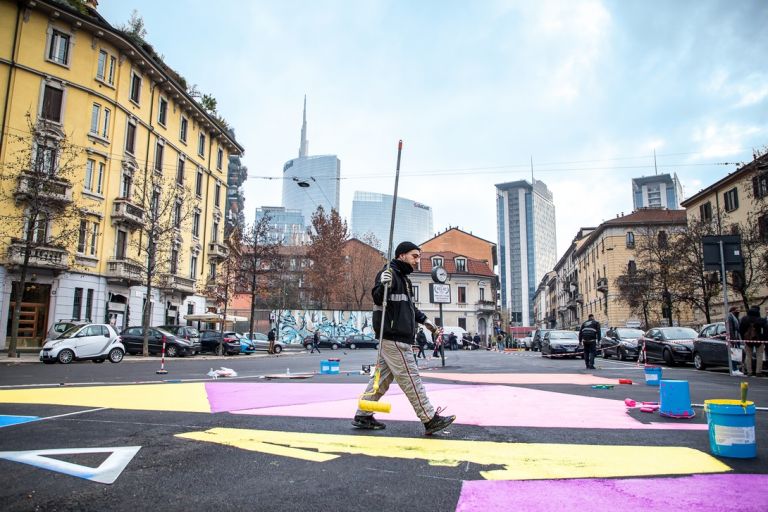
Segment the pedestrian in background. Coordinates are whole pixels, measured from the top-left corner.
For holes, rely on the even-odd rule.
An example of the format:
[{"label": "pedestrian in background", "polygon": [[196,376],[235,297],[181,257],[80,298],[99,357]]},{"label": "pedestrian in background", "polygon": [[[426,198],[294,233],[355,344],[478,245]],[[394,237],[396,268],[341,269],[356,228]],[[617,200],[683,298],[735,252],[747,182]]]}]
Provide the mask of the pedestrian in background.
[{"label": "pedestrian in background", "polygon": [[314,353],[315,349],[319,353],[321,353],[319,349],[319,334],[317,330],[315,330],[312,340],[312,348],[310,353]]},{"label": "pedestrian in background", "polygon": [[273,355],[274,351],[274,347],[276,338],[275,329],[273,328],[269,331],[268,336],[268,340],[269,344],[268,353]]},{"label": "pedestrian in background", "polygon": [[422,327],[420,327],[416,338],[418,347],[418,352],[417,357],[423,358],[427,359],[425,354],[424,349],[427,344],[427,339]]},{"label": "pedestrian in background", "polygon": [[[745,362],[745,374],[753,376],[760,376],[762,372],[762,366],[765,349],[765,344],[757,341],[765,341],[766,320],[760,316],[759,306],[752,306],[741,320],[739,331],[744,344]],[[755,352],[756,358],[756,366],[753,371],[752,360],[753,352]]]},{"label": "pedestrian in background", "polygon": [[583,323],[579,331],[579,342],[583,347],[585,364],[587,369],[595,369],[594,363],[596,354],[596,348],[601,332],[601,326],[594,318],[594,314],[589,314],[587,321]]}]

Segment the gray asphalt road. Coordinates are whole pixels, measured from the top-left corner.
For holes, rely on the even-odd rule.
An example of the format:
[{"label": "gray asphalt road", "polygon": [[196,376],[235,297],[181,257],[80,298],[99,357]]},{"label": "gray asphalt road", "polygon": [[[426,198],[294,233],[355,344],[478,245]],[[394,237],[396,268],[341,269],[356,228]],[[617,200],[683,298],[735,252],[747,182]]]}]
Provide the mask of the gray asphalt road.
[{"label": "gray asphalt road", "polygon": [[[642,371],[632,363],[598,360],[598,370],[587,373],[581,360],[549,360],[534,353],[448,352],[445,369],[437,359],[422,363],[425,381],[478,390],[475,406],[492,418],[456,424],[435,439],[426,439],[418,420],[396,420],[380,415],[388,423],[384,431],[366,432],[353,429],[347,416],[288,415],[284,408],[263,415],[178,411],[197,402],[191,394],[170,395],[164,410],[151,410],[151,397],[138,409],[103,406],[96,398],[91,404],[51,404],[30,394],[24,402],[11,392],[72,393],[74,402],[92,395],[94,387],[108,389],[106,401],[118,395],[106,385],[130,385],[127,392],[141,395],[149,383],[192,385],[213,382],[205,375],[210,369],[224,366],[238,371],[236,379],[220,379],[214,384],[244,384],[241,393],[256,392],[246,385],[270,383],[267,388],[257,388],[278,403],[301,385],[316,386],[318,394],[326,393],[330,384],[347,384],[361,392],[368,378],[358,371],[376,357],[373,350],[300,353],[269,356],[166,360],[167,376],[156,375],[159,360],[130,361],[116,365],[85,363],[58,365],[0,363],[0,415],[50,418],[0,428],[0,451],[141,446],[111,486],[9,460],[0,460],[0,500],[5,510],[234,510],[455,510],[462,499],[462,482],[484,480],[487,471],[499,468],[478,461],[485,442],[500,447],[513,443],[558,444],[564,452],[577,445],[683,447],[710,453],[706,430],[610,428],[583,428],[556,418],[567,400],[585,400],[584,417],[596,414],[604,399],[620,401],[629,396],[639,401],[658,400],[658,389],[644,384]],[[691,367],[665,368],[665,377],[688,381],[693,404],[712,398],[738,398],[738,380],[722,372],[698,372]],[[512,418],[512,424],[495,421],[482,401],[491,388],[477,382],[491,375],[520,377],[541,376],[524,383],[503,384],[511,393],[541,392],[541,407],[533,410],[514,399],[495,405],[499,417]],[[738,473],[768,473],[768,412],[757,413],[758,459],[720,459]],[[216,428],[240,429],[232,432],[252,432],[251,448],[177,437]],[[584,384],[552,383],[558,377],[575,375],[633,379],[638,385],[599,389]],[[264,379],[265,374],[315,372],[326,357],[339,357],[342,371],[339,375],[318,375],[302,381]],[[430,450],[448,457],[453,453],[442,441],[465,441],[473,447],[454,464],[429,459]],[[671,420],[633,410],[628,413],[640,423],[706,423],[701,409],[693,420]],[[759,406],[768,407],[768,379],[750,379],[750,397]],[[109,454],[52,455],[81,466],[97,467]],[[514,425],[517,411],[521,417],[554,416],[552,427]],[[419,455],[409,458],[406,450],[386,444],[394,439],[413,444]],[[430,378],[448,372],[473,381],[461,383]],[[321,462],[306,459],[330,453],[340,456]],[[461,404],[466,417],[474,405],[471,399]],[[242,396],[244,402],[265,397]],[[666,472],[659,460],[659,476]],[[216,402],[209,388],[208,400]]]}]

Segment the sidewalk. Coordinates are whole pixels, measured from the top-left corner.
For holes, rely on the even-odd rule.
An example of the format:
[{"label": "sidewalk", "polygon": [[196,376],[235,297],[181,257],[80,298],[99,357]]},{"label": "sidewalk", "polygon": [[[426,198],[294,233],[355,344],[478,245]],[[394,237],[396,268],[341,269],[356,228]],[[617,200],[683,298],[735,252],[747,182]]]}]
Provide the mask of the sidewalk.
[{"label": "sidewalk", "polygon": [[[222,360],[238,360],[268,357],[281,357],[305,353],[302,349],[301,351],[284,351],[278,355],[271,355],[265,352],[259,352],[248,354],[239,354],[232,356],[219,356],[212,354],[200,354],[192,356],[172,358],[174,362],[181,361]],[[39,351],[18,353],[16,358],[8,357],[7,349],[0,351],[0,364],[13,364],[40,363],[39,356]],[[135,362],[160,361],[160,355],[154,355],[146,357],[140,356],[126,355],[122,362],[128,363]]]}]

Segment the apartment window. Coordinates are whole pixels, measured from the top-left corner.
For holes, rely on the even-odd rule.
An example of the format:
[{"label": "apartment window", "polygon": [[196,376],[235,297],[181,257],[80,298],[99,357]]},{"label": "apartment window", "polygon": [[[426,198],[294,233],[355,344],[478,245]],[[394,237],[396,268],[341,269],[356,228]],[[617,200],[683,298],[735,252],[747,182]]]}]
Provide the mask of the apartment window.
[{"label": "apartment window", "polygon": [[142,80],[141,76],[134,71],[132,71],[131,79],[130,92],[130,100],[139,105],[140,99]]},{"label": "apartment window", "polygon": [[50,36],[47,57],[50,61],[66,66],[69,62],[71,36],[57,30],[53,29]]},{"label": "apartment window", "polygon": [[86,251],[88,225],[87,220],[81,220],[80,223],[78,237],[77,252],[83,255]]},{"label": "apartment window", "polygon": [[94,295],[94,289],[89,288],[87,291],[85,310],[85,320],[90,322],[92,318],[93,301]]},{"label": "apartment window", "polygon": [[466,303],[466,287],[464,286],[458,286],[457,289],[457,299],[458,303]]},{"label": "apartment window", "polygon": [[178,160],[176,180],[177,184],[182,185],[183,185],[184,179],[184,173],[185,159],[182,154]]},{"label": "apartment window", "polygon": [[94,185],[94,181],[95,161],[89,158],[86,163],[86,169],[84,185],[85,190],[93,192]]},{"label": "apartment window", "polygon": [[163,161],[164,143],[162,139],[161,139],[156,142],[155,161],[154,170],[159,173],[162,173],[163,167]]},{"label": "apartment window", "polygon": [[223,158],[223,150],[222,148],[218,148],[217,155],[217,169],[221,169],[222,168]]},{"label": "apartment window", "polygon": [[58,148],[54,146],[41,145],[37,145],[34,150],[35,173],[47,175],[52,177],[56,174],[58,167]]},{"label": "apartment window", "polygon": [[215,280],[217,276],[217,266],[215,262],[211,262],[209,265],[209,279],[211,280]]},{"label": "apartment window", "polygon": [[96,78],[111,85],[114,85],[114,75],[116,60],[117,59],[102,48],[99,52]]},{"label": "apartment window", "polygon": [[412,287],[412,290],[413,300],[416,303],[420,302],[419,301],[419,286],[417,285]]},{"label": "apartment window", "polygon": [[221,184],[217,182],[215,186],[215,188],[214,203],[216,207],[220,207],[220,200]]},{"label": "apartment window", "polygon": [[99,232],[99,224],[96,222],[92,223],[91,236],[89,252],[91,256],[96,256],[97,252],[96,247],[97,249],[97,243]]},{"label": "apartment window", "polygon": [[485,301],[485,290],[484,288],[480,288],[479,291],[479,300],[481,301]]},{"label": "apartment window", "polygon": [[[187,315],[190,316],[194,314],[194,303],[188,303],[187,306]],[[193,325],[193,321],[189,320],[188,319],[186,324],[187,326],[191,326]]]},{"label": "apartment window", "polygon": [[703,221],[712,221],[712,205],[709,201],[699,206],[700,212],[700,219]]},{"label": "apartment window", "polygon": [[629,274],[634,274],[637,270],[636,262],[634,260],[630,260],[628,263],[627,270]]},{"label": "apartment window", "polygon": [[200,212],[196,211],[194,212],[193,219],[192,233],[194,237],[199,237],[200,219]]},{"label": "apartment window", "polygon": [[[464,330],[466,330],[466,318],[458,318],[458,323],[460,328]],[[519,321],[521,321],[520,319]]]},{"label": "apartment window", "polygon": [[158,116],[158,120],[159,124],[165,126],[167,121],[168,101],[164,97],[160,97],[159,100]]},{"label": "apartment window", "polygon": [[160,191],[156,189],[152,193],[151,202],[150,206],[153,218],[157,220],[159,213]]},{"label": "apartment window", "polygon": [[731,212],[739,208],[738,197],[738,193],[735,187],[734,188],[724,193],[724,197],[725,211],[727,212]]},{"label": "apartment window", "polygon": [[198,143],[198,153],[201,157],[205,155],[205,144],[206,138],[204,134],[200,132]]},{"label": "apartment window", "polygon": [[125,151],[130,154],[134,154],[135,147],[136,131],[136,123],[133,119],[129,119],[127,125],[126,132],[126,136]]},{"label": "apartment window", "polygon": [[196,179],[195,192],[198,197],[202,197],[203,172],[200,168],[197,172]]},{"label": "apartment window", "polygon": [[120,197],[128,199],[130,198],[132,187],[132,175],[128,172],[124,172],[122,177]]},{"label": "apartment window", "polygon": [[456,271],[459,272],[466,272],[467,270],[467,266],[466,264],[467,260],[463,258],[456,258],[455,262],[456,266]]},{"label": "apartment window", "polygon": [[61,123],[62,117],[63,95],[64,92],[62,88],[49,84],[45,84],[43,92],[43,98],[40,115],[42,119],[57,123]]},{"label": "apartment window", "polygon": [[214,222],[213,224],[211,241],[215,243],[218,242],[219,223],[218,222]]},{"label": "apartment window", "polygon": [[90,132],[93,134],[97,134],[99,129],[99,123],[101,108],[99,104],[94,103],[92,107],[92,113],[90,127]]},{"label": "apartment window", "polygon": [[177,247],[173,247],[171,251],[170,264],[170,272],[173,276],[177,274],[178,266],[178,262],[179,252]]},{"label": "apartment window", "polygon": [[668,248],[668,236],[666,232],[667,231],[660,231],[657,236],[659,248],[664,249]]},{"label": "apartment window", "polygon": [[442,267],[443,265],[443,259],[439,257],[433,257],[431,261],[432,261],[432,267]]},{"label": "apartment window", "polygon": [[768,172],[765,172],[753,177],[753,190],[755,199],[760,199],[768,195]]},{"label": "apartment window", "polygon": [[177,201],[174,207],[174,227],[178,229],[182,228],[181,227],[182,207],[182,203]]},{"label": "apartment window", "polygon": [[626,247],[629,248],[634,248],[635,246],[635,240],[634,233],[630,231],[626,233]]},{"label": "apartment window", "polygon": [[188,119],[182,115],[180,123],[180,133],[179,137],[182,142],[186,143],[187,139],[188,125]]},{"label": "apartment window", "polygon": [[196,273],[198,257],[196,255],[192,255],[190,259],[190,271],[189,278],[191,279],[195,279],[196,277]]},{"label": "apartment window", "polygon": [[72,320],[80,320],[81,318],[82,303],[83,293],[83,288],[75,288],[74,293],[73,305],[72,314]]},{"label": "apartment window", "polygon": [[28,224],[30,221],[34,222],[34,227],[32,231],[32,242],[43,244],[48,240],[48,234],[49,216],[44,213],[38,213],[34,219],[27,218],[25,221],[23,236],[26,240],[28,234],[27,230]]},{"label": "apartment window", "polygon": [[100,104],[94,103],[92,107],[92,111],[90,131],[91,134],[104,138],[108,138],[111,115],[111,111],[107,108],[103,108],[103,118],[102,115],[102,108]]},{"label": "apartment window", "polygon": [[758,217],[758,232],[760,240],[764,241],[768,240],[768,214]]},{"label": "apartment window", "polygon": [[117,230],[115,257],[118,260],[125,260],[127,252],[127,232],[122,230]]}]

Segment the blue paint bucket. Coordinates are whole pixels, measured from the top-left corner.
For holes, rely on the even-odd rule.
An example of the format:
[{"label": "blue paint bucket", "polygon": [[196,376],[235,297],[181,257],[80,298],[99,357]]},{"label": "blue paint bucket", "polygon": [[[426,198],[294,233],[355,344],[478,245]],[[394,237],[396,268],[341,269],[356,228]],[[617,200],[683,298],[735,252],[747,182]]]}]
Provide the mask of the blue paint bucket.
[{"label": "blue paint bucket", "polygon": [[714,400],[706,400],[704,408],[708,419],[710,447],[712,453],[717,456],[736,458],[755,458],[757,453],[755,431],[755,403],[750,401],[742,402],[740,400],[716,399]]},{"label": "blue paint bucket", "polygon": [[682,380],[660,380],[660,396],[659,415],[674,418],[693,418],[695,414],[692,408],[690,398],[689,385],[688,381]]},{"label": "blue paint bucket", "polygon": [[340,361],[337,359],[330,359],[328,360],[321,360],[320,365],[320,374],[336,374],[340,373]]},{"label": "blue paint bucket", "polygon": [[645,366],[645,376],[646,384],[650,386],[659,386],[659,383],[662,377],[662,368],[658,366]]}]

